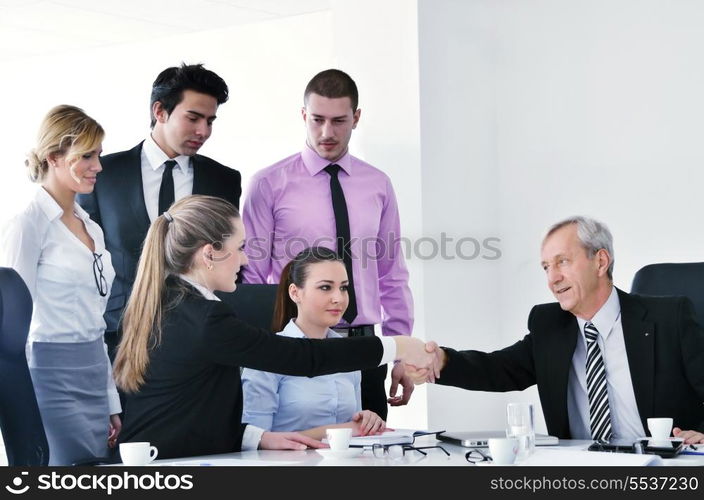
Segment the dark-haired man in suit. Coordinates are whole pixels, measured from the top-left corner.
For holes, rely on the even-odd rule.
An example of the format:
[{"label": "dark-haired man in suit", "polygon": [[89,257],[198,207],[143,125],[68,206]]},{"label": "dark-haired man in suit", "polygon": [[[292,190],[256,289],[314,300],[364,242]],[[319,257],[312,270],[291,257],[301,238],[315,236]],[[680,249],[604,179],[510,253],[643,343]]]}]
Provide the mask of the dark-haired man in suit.
[{"label": "dark-haired man in suit", "polygon": [[105,337],[112,360],[118,341],[118,323],[133,284],[142,244],[151,222],[168,208],[174,201],[191,194],[202,194],[220,197],[238,206],[241,193],[241,177],[239,172],[197,153],[210,136],[218,107],[229,99],[227,84],[216,74],[200,65],[183,65],[179,67],[170,67],[161,72],[153,83],[151,95],[151,132],[145,140],[130,150],[114,153],[100,158],[103,169],[92,194],[79,196],[79,203],[103,229],[107,248],[111,254],[116,274],[105,316],[107,325]]},{"label": "dark-haired man in suit", "polygon": [[[514,391],[537,385],[548,431],[561,438],[585,439],[638,438],[648,433],[647,419],[651,417],[673,417],[674,424],[673,434],[689,443],[704,443],[704,330],[696,323],[691,303],[684,297],[648,297],[628,294],[614,287],[612,279],[614,256],[611,233],[603,223],[584,217],[574,217],[553,225],[543,240],[541,256],[549,287],[558,302],[534,306],[528,320],[529,333],[514,345],[489,353],[468,350],[460,351],[445,347],[436,350],[438,363],[443,368],[436,383],[483,391]],[[421,371],[411,374],[417,383],[423,379]]]}]

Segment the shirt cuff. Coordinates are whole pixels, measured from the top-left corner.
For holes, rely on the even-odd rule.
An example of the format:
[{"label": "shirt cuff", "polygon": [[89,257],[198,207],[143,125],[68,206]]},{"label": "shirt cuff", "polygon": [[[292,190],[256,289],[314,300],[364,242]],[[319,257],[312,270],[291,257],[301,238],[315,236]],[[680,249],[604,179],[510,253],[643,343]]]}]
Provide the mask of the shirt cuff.
[{"label": "shirt cuff", "polygon": [[247,424],[244,431],[242,439],[241,447],[241,451],[257,450],[259,446],[262,436],[265,431],[264,429],[251,425]]},{"label": "shirt cuff", "polygon": [[381,360],[379,366],[392,362],[396,359],[396,343],[393,337],[379,337],[380,341],[382,342],[383,352]]},{"label": "shirt cuff", "polygon": [[117,390],[113,389],[108,391],[108,399],[109,413],[110,415],[119,414],[122,412],[119,396]]}]

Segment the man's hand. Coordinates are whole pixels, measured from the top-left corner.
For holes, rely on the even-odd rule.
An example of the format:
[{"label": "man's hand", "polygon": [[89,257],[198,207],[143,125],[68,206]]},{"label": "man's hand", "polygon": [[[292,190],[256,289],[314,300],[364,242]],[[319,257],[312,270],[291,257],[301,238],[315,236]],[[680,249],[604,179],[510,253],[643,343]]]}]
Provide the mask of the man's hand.
[{"label": "man's hand", "polygon": [[[391,386],[390,386],[388,402],[391,406],[399,406],[406,405],[409,401],[414,388],[414,382],[405,374],[404,363],[399,361],[393,368],[391,374]],[[402,387],[402,394],[397,396],[399,382]]]},{"label": "man's hand", "polygon": [[422,368],[410,365],[406,365],[405,372],[406,376],[415,384],[417,385],[428,382],[434,383],[436,378],[440,378],[440,373],[446,364],[447,360],[446,354],[443,349],[439,348],[436,342],[430,341],[424,345],[426,352],[433,354],[433,360],[432,365],[428,368]]},{"label": "man's hand", "polygon": [[679,438],[684,439],[685,444],[704,444],[704,433],[699,432],[691,430],[683,430],[676,426],[673,430],[673,436]]},{"label": "man's hand", "polygon": [[297,432],[263,432],[260,442],[260,449],[277,450],[304,450],[307,448],[325,448],[326,444]]},{"label": "man's hand", "polygon": [[407,365],[407,374],[409,368],[412,370],[428,370],[428,380],[432,382],[439,377],[439,367],[436,358],[437,343],[432,342],[427,345],[418,339],[404,336],[397,336],[393,338],[396,343],[396,359],[401,360]]}]

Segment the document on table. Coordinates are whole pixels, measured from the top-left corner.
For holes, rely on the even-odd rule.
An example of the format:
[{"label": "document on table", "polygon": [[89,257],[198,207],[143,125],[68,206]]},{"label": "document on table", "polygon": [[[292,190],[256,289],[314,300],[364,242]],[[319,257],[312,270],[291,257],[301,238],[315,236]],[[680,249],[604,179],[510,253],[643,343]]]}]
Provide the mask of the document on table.
[{"label": "document on table", "polygon": [[167,461],[151,464],[157,466],[197,467],[208,466],[287,466],[300,465],[301,461],[289,461],[258,459],[245,459],[223,458],[214,458],[206,460],[188,460],[168,462]]},{"label": "document on table", "polygon": [[642,454],[598,452],[576,449],[574,447],[570,448],[537,449],[534,453],[518,465],[535,466],[653,466],[662,465],[662,458],[656,455]]},{"label": "document on table", "polygon": [[704,444],[692,444],[690,445],[685,445],[683,449],[680,454],[689,455],[704,455]]},{"label": "document on table", "polygon": [[370,447],[375,444],[389,445],[402,444],[409,444],[414,442],[415,437],[443,432],[442,430],[438,431],[423,431],[407,429],[395,429],[397,430],[387,431],[379,435],[360,436],[352,437],[350,441],[350,447]]}]

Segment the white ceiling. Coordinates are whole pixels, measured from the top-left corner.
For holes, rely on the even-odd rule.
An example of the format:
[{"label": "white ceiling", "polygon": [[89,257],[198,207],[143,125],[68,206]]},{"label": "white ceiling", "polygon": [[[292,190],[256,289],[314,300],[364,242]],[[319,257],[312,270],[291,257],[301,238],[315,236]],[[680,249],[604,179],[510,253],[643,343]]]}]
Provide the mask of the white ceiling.
[{"label": "white ceiling", "polygon": [[257,22],[329,9],[331,0],[0,0],[0,59],[5,61],[20,58],[53,54],[76,49],[112,45],[216,28]]}]

